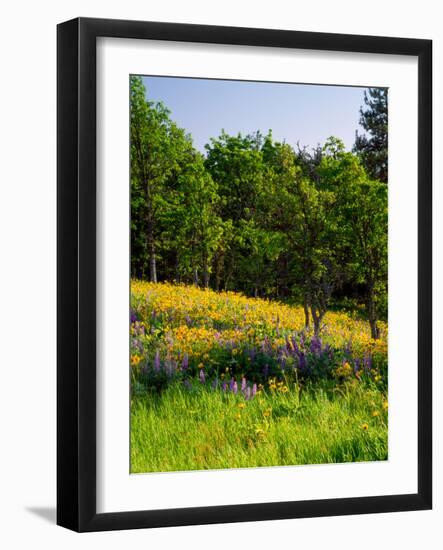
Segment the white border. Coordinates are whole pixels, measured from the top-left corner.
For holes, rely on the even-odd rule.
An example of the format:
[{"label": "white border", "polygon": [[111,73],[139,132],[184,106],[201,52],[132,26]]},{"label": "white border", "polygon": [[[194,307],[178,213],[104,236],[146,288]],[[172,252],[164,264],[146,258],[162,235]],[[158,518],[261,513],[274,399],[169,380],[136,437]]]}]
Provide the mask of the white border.
[{"label": "white border", "polygon": [[[98,324],[97,371],[97,513],[229,504],[417,493],[417,231],[417,58],[410,56],[369,55],[263,48],[101,38],[97,40],[97,225],[98,251],[97,318]],[[384,462],[332,465],[305,466],[130,475],[129,468],[128,299],[129,275],[129,76],[135,74],[181,76],[389,87],[389,430],[389,460]]]}]

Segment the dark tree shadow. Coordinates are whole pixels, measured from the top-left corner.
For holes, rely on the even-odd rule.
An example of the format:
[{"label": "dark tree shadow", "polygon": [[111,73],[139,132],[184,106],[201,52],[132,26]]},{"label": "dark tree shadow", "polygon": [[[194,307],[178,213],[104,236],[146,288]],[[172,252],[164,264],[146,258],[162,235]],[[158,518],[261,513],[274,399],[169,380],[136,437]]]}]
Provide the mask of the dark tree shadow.
[{"label": "dark tree shadow", "polygon": [[26,507],[27,511],[53,524],[57,523],[56,522],[56,507],[39,507]]}]

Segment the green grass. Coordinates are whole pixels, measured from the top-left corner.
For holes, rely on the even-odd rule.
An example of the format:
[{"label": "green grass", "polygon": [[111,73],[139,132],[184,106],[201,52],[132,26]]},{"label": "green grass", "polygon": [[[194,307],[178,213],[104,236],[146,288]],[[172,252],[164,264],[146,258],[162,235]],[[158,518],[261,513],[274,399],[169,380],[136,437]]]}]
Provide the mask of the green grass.
[{"label": "green grass", "polygon": [[301,391],[294,384],[287,393],[262,393],[249,402],[237,395],[215,391],[196,382],[190,391],[177,383],[166,388],[163,392],[134,396],[131,405],[131,469],[133,473],[312,464],[386,460],[388,452],[387,413],[383,406],[385,399],[384,393],[375,387],[349,383],[333,389],[325,387],[306,388]]}]

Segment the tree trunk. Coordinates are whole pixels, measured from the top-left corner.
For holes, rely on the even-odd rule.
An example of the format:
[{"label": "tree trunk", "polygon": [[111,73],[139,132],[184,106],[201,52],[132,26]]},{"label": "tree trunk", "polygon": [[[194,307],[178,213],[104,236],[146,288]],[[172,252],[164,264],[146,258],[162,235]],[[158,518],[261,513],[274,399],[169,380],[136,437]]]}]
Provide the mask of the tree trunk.
[{"label": "tree trunk", "polygon": [[375,305],[372,295],[368,299],[368,319],[370,327],[371,333],[371,339],[377,339],[380,337],[380,333],[379,329],[377,325],[377,314]]},{"label": "tree trunk", "polygon": [[379,329],[377,325],[377,320],[375,319],[369,319],[369,321],[371,332],[371,338],[373,339],[377,339],[380,337],[380,333]]},{"label": "tree trunk", "polygon": [[147,225],[147,238],[149,258],[150,274],[150,281],[157,284],[156,256],[156,251],[154,235],[154,231],[153,224],[151,219],[149,219]]},{"label": "tree trunk", "polygon": [[180,254],[176,253],[175,258],[175,278],[176,282],[180,283],[181,282],[180,265],[180,260],[179,255]]},{"label": "tree trunk", "polygon": [[314,332],[315,336],[318,336],[320,331],[320,317],[316,315],[315,316],[313,312],[312,318],[313,316]]},{"label": "tree trunk", "polygon": [[310,325],[310,320],[309,307],[307,295],[305,293],[304,298],[304,306],[305,324],[305,328],[308,329]]},{"label": "tree trunk", "polygon": [[223,268],[224,260],[224,254],[220,251],[217,255],[215,262],[216,262],[215,267],[215,289],[217,292],[220,290],[221,278]]},{"label": "tree trunk", "polygon": [[377,339],[380,337],[380,333],[379,329],[377,325],[377,311],[374,298],[374,294],[373,285],[369,285],[367,297],[367,309],[368,319],[370,327],[371,333],[371,339]]},{"label": "tree trunk", "polygon": [[198,271],[196,267],[195,267],[193,271],[194,275],[194,285],[197,286],[199,285]]},{"label": "tree trunk", "polygon": [[209,288],[210,273],[209,274],[208,258],[206,252],[203,256],[203,280],[204,286],[205,288]]},{"label": "tree trunk", "polygon": [[204,286],[205,288],[209,288],[209,282],[210,278],[209,271],[207,265],[204,268],[203,278],[204,282]]},{"label": "tree trunk", "polygon": [[150,278],[151,282],[156,283],[157,283],[156,259],[155,251],[156,250],[152,249],[150,255]]},{"label": "tree trunk", "polygon": [[321,311],[321,309],[311,305],[311,313],[313,321],[314,329],[314,335],[318,337],[320,332],[321,322],[325,313]]}]

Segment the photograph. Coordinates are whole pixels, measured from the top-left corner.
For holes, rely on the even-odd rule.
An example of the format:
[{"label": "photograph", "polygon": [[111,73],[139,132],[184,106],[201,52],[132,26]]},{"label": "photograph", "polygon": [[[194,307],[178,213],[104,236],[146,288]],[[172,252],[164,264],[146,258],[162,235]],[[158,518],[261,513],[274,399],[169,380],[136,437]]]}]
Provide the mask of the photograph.
[{"label": "photograph", "polygon": [[129,79],[130,113],[130,388],[130,473],[140,473],[385,461],[388,455],[388,88],[133,75]]},{"label": "photograph", "polygon": [[2,423],[0,549],[19,550],[43,546],[45,550],[97,550],[98,542],[109,550],[127,546],[163,550],[271,549],[277,545],[332,550],[438,549],[443,525],[443,485],[438,467],[443,463],[443,374],[443,295],[438,282],[443,280],[443,185],[443,107],[443,28],[436,3],[428,0],[399,11],[397,4],[376,0],[360,11],[348,0],[309,2],[181,2],[29,1],[5,3],[2,35],[2,142],[2,300]]}]

